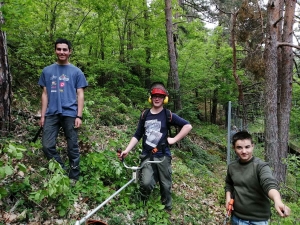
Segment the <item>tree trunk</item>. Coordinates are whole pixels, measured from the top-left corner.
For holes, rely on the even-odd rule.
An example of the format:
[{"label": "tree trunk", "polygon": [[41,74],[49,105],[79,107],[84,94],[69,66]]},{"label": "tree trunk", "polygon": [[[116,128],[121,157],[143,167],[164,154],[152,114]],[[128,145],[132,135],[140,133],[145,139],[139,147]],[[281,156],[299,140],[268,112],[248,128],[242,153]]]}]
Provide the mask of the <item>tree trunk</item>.
[{"label": "tree trunk", "polygon": [[[145,48],[145,53],[146,57],[145,60],[146,64],[144,80],[144,84],[146,88],[150,89],[151,83],[151,78],[150,80],[151,72],[150,66],[151,60],[151,49],[148,44],[147,44]],[[148,43],[150,39],[150,27],[148,26],[149,20],[148,8],[147,4],[147,0],[145,0],[144,3],[144,39],[146,43]]]},{"label": "tree trunk", "polygon": [[124,30],[120,27],[118,27],[118,31],[120,40],[119,47],[119,61],[123,63],[125,63],[125,31],[122,31]]},{"label": "tree trunk", "polygon": [[167,40],[168,50],[169,62],[170,66],[169,79],[168,79],[172,84],[173,89],[174,91],[173,95],[174,101],[174,111],[176,111],[182,109],[180,93],[180,86],[178,72],[177,60],[176,55],[176,51],[174,41],[172,18],[171,0],[165,0],[165,6],[166,26],[166,30]]},{"label": "tree trunk", "polygon": [[[293,57],[294,59],[292,48],[288,46],[283,46],[281,49],[281,72],[278,73],[278,88],[279,86],[278,94],[278,98],[279,102],[278,107],[278,116],[279,134],[278,132],[279,140],[279,148],[278,155],[279,159],[284,159],[287,157],[288,149],[289,132],[290,116],[292,96],[292,89],[293,67]],[[293,29],[296,1],[292,0],[285,0],[285,7],[284,22],[282,36],[282,42],[291,43],[292,45],[293,39]],[[285,182],[286,174],[287,169],[285,164],[280,160],[277,170],[279,182]]]},{"label": "tree trunk", "polygon": [[279,0],[273,1],[269,0],[268,4],[267,33],[265,56],[266,70],[265,103],[265,111],[266,123],[265,128],[266,156],[266,160],[270,162],[275,177],[280,183],[286,181],[286,165],[281,161],[287,157],[288,149],[289,130],[292,90],[293,62],[293,54],[291,45],[293,40],[293,28],[296,0],[286,0],[288,1]]},{"label": "tree trunk", "polygon": [[238,10],[231,12],[231,43],[233,59],[232,69],[233,73],[233,76],[238,89],[239,96],[238,97],[238,101],[242,108],[242,115],[243,125],[242,129],[246,130],[247,128],[247,110],[245,106],[244,96],[243,89],[242,81],[241,80],[237,73],[237,59],[236,40],[236,23],[239,10]]},{"label": "tree trunk", "polygon": [[279,147],[278,138],[278,130],[277,107],[277,80],[278,76],[277,59],[277,25],[274,21],[278,21],[279,9],[279,0],[269,0],[267,8],[268,13],[267,20],[267,32],[264,55],[265,59],[265,87],[264,91],[265,101],[265,105],[264,109],[265,113],[265,142],[266,160],[270,162],[270,166],[274,169],[274,174],[277,179],[277,170],[279,162],[278,147]]},{"label": "tree trunk", "polygon": [[[11,107],[10,109],[11,103],[12,94],[11,85],[11,76],[8,64],[8,56],[7,49],[6,36],[5,32],[4,32],[0,30],[0,92],[0,136],[6,136],[10,130],[11,112]],[[3,25],[3,18],[1,12],[0,13],[0,27],[2,23]],[[2,3],[1,2],[0,5],[0,9],[2,5]]]},{"label": "tree trunk", "polygon": [[218,91],[216,88],[213,92],[213,95],[211,100],[212,102],[211,116],[211,120],[210,118],[212,124],[216,124],[217,122],[217,114],[218,98]]},{"label": "tree trunk", "polygon": [[205,95],[204,100],[204,112],[205,122],[207,122],[208,121],[207,116],[207,99]]},{"label": "tree trunk", "polygon": [[[105,58],[105,42],[104,33],[100,30],[102,30],[102,27],[99,31],[99,35],[100,47],[100,56],[101,60],[103,60],[104,62]],[[101,27],[101,23],[99,26]]]}]

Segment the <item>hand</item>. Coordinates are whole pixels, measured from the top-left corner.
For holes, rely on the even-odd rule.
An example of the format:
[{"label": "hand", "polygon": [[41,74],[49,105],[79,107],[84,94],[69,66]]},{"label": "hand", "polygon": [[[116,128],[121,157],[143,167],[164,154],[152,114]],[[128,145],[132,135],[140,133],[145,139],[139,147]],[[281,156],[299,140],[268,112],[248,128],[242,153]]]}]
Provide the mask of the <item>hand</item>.
[{"label": "hand", "polygon": [[290,215],[291,211],[291,209],[289,207],[282,203],[276,204],[275,202],[275,208],[278,213],[281,217],[288,217]]},{"label": "hand", "polygon": [[74,128],[79,128],[81,126],[82,122],[83,121],[79,118],[76,118],[75,121]]},{"label": "hand", "polygon": [[234,210],[233,205],[234,200],[233,199],[229,199],[229,201],[226,201],[226,212],[227,210],[229,215],[232,213],[230,212]]},{"label": "hand", "polygon": [[167,140],[169,145],[172,145],[176,143],[176,142],[175,138],[168,137]]},{"label": "hand", "polygon": [[45,117],[42,116],[40,119],[39,123],[40,127],[43,127],[44,125]]},{"label": "hand", "polygon": [[117,152],[117,155],[120,161],[121,160],[122,161],[128,154],[129,153],[125,150],[126,151],[122,151],[120,148]]}]

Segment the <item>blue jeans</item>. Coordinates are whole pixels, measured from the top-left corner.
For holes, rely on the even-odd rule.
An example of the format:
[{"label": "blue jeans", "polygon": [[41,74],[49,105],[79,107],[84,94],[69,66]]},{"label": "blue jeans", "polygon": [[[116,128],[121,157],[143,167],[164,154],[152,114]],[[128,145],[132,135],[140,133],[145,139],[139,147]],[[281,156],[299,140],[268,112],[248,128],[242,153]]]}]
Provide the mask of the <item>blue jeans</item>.
[{"label": "blue jeans", "polygon": [[237,217],[233,215],[232,214],[231,221],[231,225],[268,225],[268,221],[254,221],[244,220]]},{"label": "blue jeans", "polygon": [[[142,196],[145,200],[146,199],[148,198],[155,185],[158,180],[160,187],[161,201],[164,206],[165,204],[165,208],[169,210],[172,209],[172,199],[171,195],[172,179],[171,161],[171,157],[167,156],[165,156],[165,160],[161,163],[149,164],[146,163],[151,159],[149,158],[145,159],[142,163],[142,164],[146,164],[141,170],[141,177],[140,188]],[[156,161],[160,161],[164,158],[163,157],[159,157],[159,158],[154,157],[153,161],[154,160]]]},{"label": "blue jeans", "polygon": [[61,158],[56,149],[56,142],[58,134],[60,127],[62,127],[67,141],[67,149],[69,161],[70,169],[69,174],[69,178],[73,179],[78,180],[80,174],[80,170],[79,166],[80,156],[78,144],[78,136],[77,129],[74,129],[75,117],[70,117],[58,115],[45,116],[45,122],[43,128],[43,135],[42,139],[43,151],[48,159],[52,159],[53,158],[61,165],[63,169],[66,169],[64,163]]}]

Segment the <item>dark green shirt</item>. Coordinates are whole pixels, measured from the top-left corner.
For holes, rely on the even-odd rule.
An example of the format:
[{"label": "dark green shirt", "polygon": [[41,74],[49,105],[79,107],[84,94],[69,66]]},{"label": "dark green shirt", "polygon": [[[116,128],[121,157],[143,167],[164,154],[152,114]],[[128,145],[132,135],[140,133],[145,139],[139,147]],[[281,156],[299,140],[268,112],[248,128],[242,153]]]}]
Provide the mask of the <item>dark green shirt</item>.
[{"label": "dark green shirt", "polygon": [[234,194],[234,209],[233,214],[243,220],[264,221],[269,219],[271,214],[270,209],[270,201],[268,197],[268,192],[272,189],[278,190],[278,185],[276,179],[273,177],[272,172],[268,164],[269,163],[264,162],[258,158],[254,157],[249,161],[245,163],[243,163],[238,160],[233,162],[229,164],[227,172],[226,180],[225,192],[229,191]]}]

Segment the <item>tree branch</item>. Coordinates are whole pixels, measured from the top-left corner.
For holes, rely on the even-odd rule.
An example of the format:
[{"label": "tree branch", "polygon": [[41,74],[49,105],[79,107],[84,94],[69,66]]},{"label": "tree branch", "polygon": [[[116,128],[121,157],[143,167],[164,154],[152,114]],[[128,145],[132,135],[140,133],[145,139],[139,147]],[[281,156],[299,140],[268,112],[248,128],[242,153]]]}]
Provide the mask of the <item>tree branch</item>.
[{"label": "tree branch", "polygon": [[223,11],[222,9],[217,6],[219,5],[216,5],[216,9],[225,14],[231,14],[233,13]]},{"label": "tree branch", "polygon": [[286,46],[287,46],[295,48],[300,49],[300,46],[299,45],[295,45],[287,42],[277,42],[277,47]]},{"label": "tree branch", "polygon": [[273,25],[275,28],[279,22],[284,18],[282,17],[281,17],[276,21],[275,22]]}]

